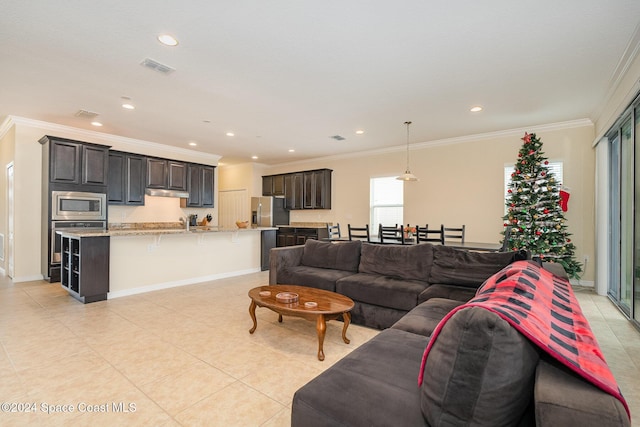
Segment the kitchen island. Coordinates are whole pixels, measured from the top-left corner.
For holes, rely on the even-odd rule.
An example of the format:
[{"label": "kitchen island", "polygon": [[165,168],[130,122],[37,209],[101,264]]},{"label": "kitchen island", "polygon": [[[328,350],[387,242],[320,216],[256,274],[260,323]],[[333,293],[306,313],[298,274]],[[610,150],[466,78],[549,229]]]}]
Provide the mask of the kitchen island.
[{"label": "kitchen island", "polygon": [[108,299],[178,286],[187,285],[261,271],[261,231],[276,229],[265,227],[241,229],[227,229],[210,226],[204,227],[194,227],[189,230],[182,228],[124,228],[90,231],[65,231],[60,234],[76,238],[104,236],[110,236],[109,265],[109,286]]}]

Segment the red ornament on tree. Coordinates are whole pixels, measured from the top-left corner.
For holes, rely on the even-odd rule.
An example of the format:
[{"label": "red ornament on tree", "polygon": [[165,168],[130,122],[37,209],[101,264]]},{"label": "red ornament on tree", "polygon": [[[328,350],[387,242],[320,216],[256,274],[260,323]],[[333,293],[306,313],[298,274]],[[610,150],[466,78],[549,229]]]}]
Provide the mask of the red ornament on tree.
[{"label": "red ornament on tree", "polygon": [[543,170],[540,175],[541,175],[543,178],[546,174]]},{"label": "red ornament on tree", "polygon": [[508,193],[511,194],[512,192],[512,190],[510,189],[508,189]]},{"label": "red ornament on tree", "polygon": [[549,210],[545,208],[543,212],[546,214],[550,213],[549,212]]},{"label": "red ornament on tree", "polygon": [[536,231],[536,233],[535,234],[539,236],[543,233],[540,231]]},{"label": "red ornament on tree", "polygon": [[547,165],[549,164],[548,160],[545,160],[544,164]]},{"label": "red ornament on tree", "polygon": [[532,155],[536,152],[534,150],[530,150],[529,153],[529,155]]}]

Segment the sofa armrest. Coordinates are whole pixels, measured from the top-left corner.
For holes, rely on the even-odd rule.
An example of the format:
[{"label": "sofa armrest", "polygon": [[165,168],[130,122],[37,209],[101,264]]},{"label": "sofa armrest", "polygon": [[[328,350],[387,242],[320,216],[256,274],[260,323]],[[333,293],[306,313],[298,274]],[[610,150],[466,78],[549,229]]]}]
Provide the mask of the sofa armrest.
[{"label": "sofa armrest", "polygon": [[584,426],[630,426],[631,424],[623,405],[620,401],[589,383],[556,362],[551,362],[541,359],[537,367],[534,393],[536,426],[540,427],[569,425]]},{"label": "sofa armrest", "polygon": [[304,245],[299,245],[297,246],[279,247],[270,249],[269,260],[269,284],[273,285],[277,284],[277,276],[278,272],[285,268],[300,265],[304,249]]},{"label": "sofa armrest", "polygon": [[562,264],[553,262],[543,262],[542,265],[543,268],[548,271],[559,277],[568,279],[569,278]]}]

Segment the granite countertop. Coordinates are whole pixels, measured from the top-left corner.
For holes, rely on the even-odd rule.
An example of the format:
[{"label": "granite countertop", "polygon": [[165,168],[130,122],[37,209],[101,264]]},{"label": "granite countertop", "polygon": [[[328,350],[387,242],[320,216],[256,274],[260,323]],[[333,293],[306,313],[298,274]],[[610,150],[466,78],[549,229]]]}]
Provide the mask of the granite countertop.
[{"label": "granite countertop", "polygon": [[112,237],[125,236],[141,236],[158,235],[181,234],[197,234],[217,232],[241,232],[271,230],[277,230],[277,227],[239,228],[235,227],[229,228],[225,228],[211,225],[203,226],[194,226],[187,230],[179,223],[143,223],[109,224],[109,230],[64,229],[57,231],[59,234],[74,237],[93,237],[108,236]]}]

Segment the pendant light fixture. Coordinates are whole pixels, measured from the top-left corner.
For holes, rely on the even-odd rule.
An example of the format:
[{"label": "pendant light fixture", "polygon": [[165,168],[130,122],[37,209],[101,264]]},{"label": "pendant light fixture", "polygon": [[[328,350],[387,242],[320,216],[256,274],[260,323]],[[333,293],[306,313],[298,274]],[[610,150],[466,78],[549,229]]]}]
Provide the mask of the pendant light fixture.
[{"label": "pendant light fixture", "polygon": [[408,181],[418,181],[418,179],[415,175],[410,172],[409,165],[409,126],[410,126],[412,122],[411,121],[407,121],[403,123],[406,125],[407,139],[406,150],[407,164],[406,168],[405,173],[401,175],[396,178],[397,180]]}]

